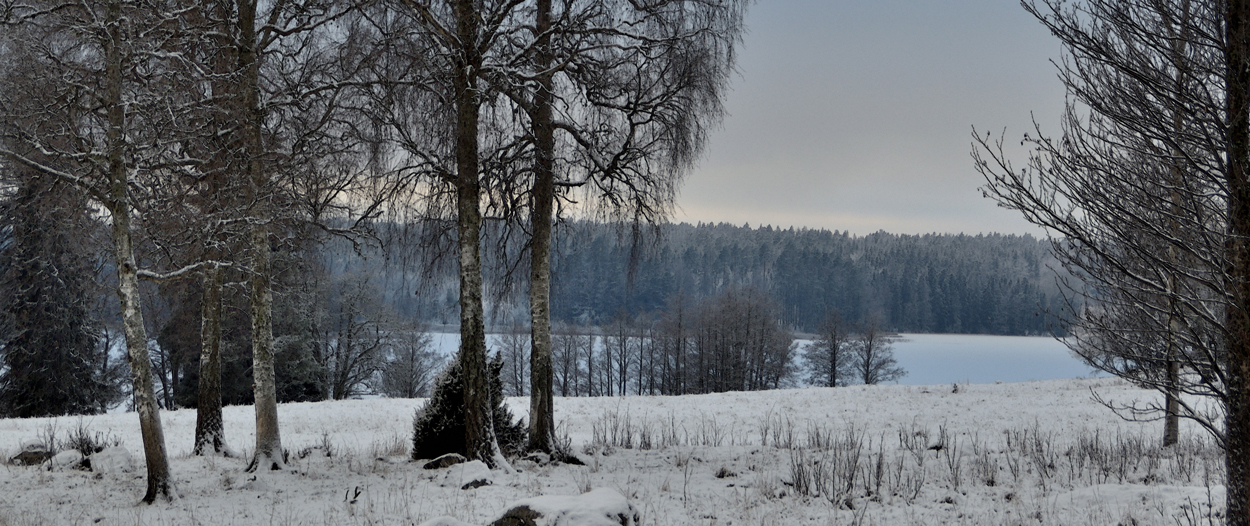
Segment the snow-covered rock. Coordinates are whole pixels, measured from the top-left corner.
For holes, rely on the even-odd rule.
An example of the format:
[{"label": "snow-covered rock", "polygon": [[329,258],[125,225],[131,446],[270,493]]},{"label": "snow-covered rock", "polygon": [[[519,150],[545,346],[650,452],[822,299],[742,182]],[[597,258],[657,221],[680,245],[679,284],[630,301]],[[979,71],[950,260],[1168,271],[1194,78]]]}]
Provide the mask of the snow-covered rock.
[{"label": "snow-covered rock", "polygon": [[589,492],[578,496],[541,496],[520,500],[511,504],[506,512],[490,526],[637,526],[640,522],[640,515],[622,494],[612,489],[606,488],[596,488]]},{"label": "snow-covered rock", "polygon": [[52,457],[51,462],[53,469],[69,469],[77,467],[82,463],[84,456],[77,450],[67,450],[59,453]]},{"label": "snow-covered rock", "polygon": [[135,467],[134,459],[127,449],[120,447],[110,447],[91,455],[90,459],[92,471],[99,473],[120,473],[133,471]]},{"label": "snow-covered rock", "polygon": [[30,466],[41,464],[52,457],[53,453],[49,451],[42,441],[34,440],[29,440],[22,443],[21,451],[8,459],[9,464]]},{"label": "snow-covered rock", "polygon": [[466,457],[457,453],[449,453],[438,457],[424,464],[423,468],[427,470],[440,469],[446,468],[454,465],[463,463],[467,461]]},{"label": "snow-covered rock", "polygon": [[493,483],[493,476],[490,469],[483,461],[472,461],[454,465],[442,471],[436,479],[439,485],[443,487],[454,487],[464,489],[469,489],[488,485]]}]

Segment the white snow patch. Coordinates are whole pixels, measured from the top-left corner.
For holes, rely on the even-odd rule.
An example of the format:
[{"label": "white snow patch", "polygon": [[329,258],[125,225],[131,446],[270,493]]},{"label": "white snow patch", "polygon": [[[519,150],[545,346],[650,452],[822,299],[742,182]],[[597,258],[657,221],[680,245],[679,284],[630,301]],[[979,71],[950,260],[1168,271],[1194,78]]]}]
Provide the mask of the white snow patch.
[{"label": "white snow patch", "polygon": [[475,525],[465,522],[456,519],[448,516],[440,516],[420,524],[417,526],[475,526]]},{"label": "white snow patch", "polygon": [[484,462],[475,460],[454,465],[438,471],[438,484],[443,487],[463,488],[466,484],[483,482],[487,484],[493,483],[493,476],[490,469]]},{"label": "white snow patch", "polygon": [[[1162,423],[1123,422],[1091,397],[1091,390],[1113,403],[1158,402],[1162,396],[1113,378],[994,384],[961,384],[954,394],[950,384],[839,387],[681,396],[554,398],[556,431],[589,466],[516,462],[519,472],[460,471],[453,480],[416,462],[379,462],[407,444],[413,415],[424,399],[380,399],[279,404],[279,418],[284,446],[292,452],[287,470],[263,473],[267,491],[236,491],[251,482],[247,457],[193,456],[195,410],[161,411],[172,476],[181,496],[177,503],[134,506],[145,490],[140,424],[134,413],[97,415],[90,423],[91,430],[106,432],[124,446],[91,456],[97,474],[15,466],[0,469],[0,524],[226,524],[236,526],[283,524],[423,524],[442,516],[440,526],[488,525],[506,511],[506,504],[544,495],[578,495],[590,487],[612,488],[630,500],[648,526],[879,524],[1103,524],[1176,525],[1197,514],[1197,523],[1220,523],[1224,507],[1223,458],[1202,429],[1182,421],[1182,448],[1159,450]],[[860,436],[862,447],[855,491],[841,502],[813,486],[805,496],[794,487],[794,461],[807,459],[809,468],[839,465],[848,459],[830,446]],[[1108,448],[1140,441],[1126,473],[1076,466],[1066,452],[1093,436]],[[0,419],[0,450],[11,451],[54,428],[75,429],[77,417]],[[251,406],[223,407],[226,438],[243,449],[255,442],[255,415]],[[1033,459],[1007,442],[1036,437],[1051,456]],[[880,497],[869,495],[864,486],[880,457],[884,462]],[[469,491],[459,489],[473,477],[489,473],[493,484]],[[515,415],[526,418],[529,405],[526,397],[505,400]],[[332,455],[298,453],[325,444],[331,444]],[[938,443],[942,428],[950,438],[942,451],[923,448]],[[917,452],[902,447],[900,437],[917,437]],[[1042,478],[1038,462],[1052,460],[1057,466]]]},{"label": "white snow patch", "polygon": [[99,473],[110,474],[125,473],[134,471],[135,467],[134,459],[129,450],[123,447],[118,446],[107,448],[90,456],[92,471]]},{"label": "white snow patch", "polygon": [[584,494],[576,496],[563,496],[547,495],[520,500],[507,505],[508,510],[526,507],[542,516],[536,520],[536,526],[632,526],[639,523],[638,513],[625,497],[615,490],[607,488],[596,488]]},{"label": "white snow patch", "polygon": [[84,458],[81,452],[74,450],[68,450],[56,454],[51,460],[52,467],[55,469],[62,469],[71,468],[79,464]]}]

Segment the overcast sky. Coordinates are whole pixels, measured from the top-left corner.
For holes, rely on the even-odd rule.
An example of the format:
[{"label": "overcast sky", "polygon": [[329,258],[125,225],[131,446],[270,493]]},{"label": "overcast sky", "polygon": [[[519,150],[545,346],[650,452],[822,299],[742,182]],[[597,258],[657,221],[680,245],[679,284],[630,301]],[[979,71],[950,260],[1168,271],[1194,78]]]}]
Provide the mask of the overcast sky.
[{"label": "overcast sky", "polygon": [[1030,128],[1031,114],[1053,134],[1065,96],[1050,60],[1059,58],[1061,48],[1055,39],[1014,0],[760,0],[750,7],[737,75],[727,101],[728,118],[712,136],[708,151],[681,191],[675,221],[828,228],[862,234],[883,230],[895,233],[1041,233],[1015,213],[1000,209],[977,189],[983,182],[970,160],[971,129],[1002,131],[1017,139]]}]

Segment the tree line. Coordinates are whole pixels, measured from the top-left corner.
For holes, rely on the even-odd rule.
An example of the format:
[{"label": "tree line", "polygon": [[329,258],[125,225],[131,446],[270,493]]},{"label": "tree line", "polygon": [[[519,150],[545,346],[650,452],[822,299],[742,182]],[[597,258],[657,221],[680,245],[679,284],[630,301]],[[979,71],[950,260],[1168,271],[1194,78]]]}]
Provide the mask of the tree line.
[{"label": "tree line", "polygon": [[660,226],[656,239],[641,252],[607,225],[574,226],[567,239],[568,249],[556,252],[552,296],[559,299],[552,314],[562,320],[601,323],[622,310],[635,313],[660,311],[673,294],[705,299],[733,287],[753,286],[776,297],[782,320],[799,331],[816,332],[826,312],[836,310],[853,321],[875,317],[883,328],[900,332],[969,333],[1025,335],[1063,334],[1054,315],[1066,307],[1058,288],[1049,243],[1024,235],[902,235],[880,232],[865,236],[827,230],[682,223]]},{"label": "tree line", "polygon": [[[571,220],[556,224],[552,260],[551,315],[555,321],[580,325],[608,325],[622,312],[630,316],[659,315],[673,298],[704,299],[733,288],[754,287],[777,299],[780,319],[797,332],[816,333],[827,311],[836,310],[849,320],[876,319],[883,329],[899,332],[1023,335],[1065,334],[1064,312],[1072,308],[1061,293],[1059,281],[1071,278],[1052,256],[1050,242],[1025,235],[902,235],[880,232],[865,236],[819,229],[736,226],[725,224],[663,224],[635,238],[625,224]],[[366,251],[363,259],[344,241],[321,248],[335,272],[355,272],[379,276],[386,299],[396,310],[434,324],[455,324],[455,272],[445,268],[424,274],[396,262],[382,250]],[[501,229],[487,225],[482,238],[498,249],[483,255],[489,320],[498,326],[525,322],[525,283],[509,283],[510,263],[523,253],[524,245],[508,243]]]},{"label": "tree line", "polygon": [[[813,341],[801,347],[781,316],[778,302],[757,287],[733,287],[714,296],[698,300],[685,297],[672,298],[660,312],[635,316],[619,315],[601,327],[558,322],[553,329],[554,390],[560,396],[676,395],[773,389],[807,385],[833,387],[856,383],[873,384],[895,381],[907,374],[892,357],[896,335],[882,329],[877,319],[849,324],[836,310],[828,313]],[[501,332],[492,340],[503,361],[505,391],[514,396],[526,396],[528,347],[517,326]]]}]

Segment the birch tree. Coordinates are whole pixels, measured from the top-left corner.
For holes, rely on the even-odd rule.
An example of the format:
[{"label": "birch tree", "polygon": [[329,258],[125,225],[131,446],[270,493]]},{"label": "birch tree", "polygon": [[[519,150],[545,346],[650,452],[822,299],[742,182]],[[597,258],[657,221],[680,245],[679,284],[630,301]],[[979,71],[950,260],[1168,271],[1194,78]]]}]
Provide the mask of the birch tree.
[{"label": "birch tree", "polygon": [[856,379],[867,385],[871,385],[898,380],[907,374],[905,370],[898,366],[893,354],[893,343],[897,342],[897,337],[883,331],[878,317],[870,317],[862,326],[851,342],[852,366]]},{"label": "birch tree", "polygon": [[454,226],[459,282],[460,348],[456,357],[463,372],[466,456],[494,466],[503,464],[490,419],[491,402],[487,381],[485,325],[483,302],[481,241],[483,203],[502,196],[491,188],[499,181],[498,170],[512,154],[513,141],[498,132],[507,115],[496,93],[482,79],[484,64],[500,51],[496,43],[522,0],[500,0],[480,2],[469,0],[408,0],[392,2],[397,18],[380,13],[374,20],[380,37],[386,39],[393,59],[378,66],[378,78],[388,80],[390,89],[378,93],[379,121],[386,123],[406,158],[405,172],[420,175],[424,182],[417,191],[421,215]]},{"label": "birch tree", "polygon": [[5,13],[8,24],[8,65],[0,108],[6,117],[0,152],[9,161],[77,186],[105,209],[111,221],[112,248],[125,340],[132,373],[133,395],[139,417],[147,474],[147,490],[142,502],[176,498],[152,381],[139,287],[139,267],[135,259],[132,191],[139,177],[155,173],[178,157],[167,149],[161,134],[170,131],[179,111],[177,101],[166,97],[159,79],[180,69],[178,61],[161,51],[171,37],[177,12],[162,2],[132,2],[110,1],[91,3],[25,3]]},{"label": "birch tree", "polygon": [[361,47],[352,15],[358,12],[359,3],[312,0],[266,4],[251,0],[228,1],[214,12],[225,30],[219,34],[234,59],[228,74],[234,94],[227,107],[232,154],[237,161],[231,169],[240,184],[244,210],[241,215],[247,225],[245,254],[249,285],[257,443],[251,469],[272,470],[285,468],[278,425],[273,336],[272,250],[282,227],[296,230],[311,229],[329,234],[368,239],[368,224],[381,213],[382,205],[405,181],[388,177],[375,161],[375,139],[370,128],[361,124],[359,103],[366,99],[357,74],[374,58],[374,50]]},{"label": "birch tree", "polygon": [[655,223],[666,219],[682,176],[702,150],[708,130],[722,115],[721,100],[727,86],[746,2],[712,2],[676,0],[643,3],[604,0],[583,3],[537,0],[522,21],[524,30],[506,33],[511,52],[504,54],[505,62],[488,63],[483,71],[493,86],[518,106],[526,117],[521,125],[532,152],[528,183],[512,182],[512,187],[528,196],[531,338],[531,390],[530,449],[553,453],[552,384],[552,348],[550,310],[550,258],[552,229],[558,199],[568,199],[570,188],[583,187],[605,217]]},{"label": "birch tree", "polygon": [[1024,166],[1012,165],[1004,139],[975,133],[974,160],[987,181],[986,192],[1006,207],[1021,211],[1028,220],[1049,229],[1058,260],[1084,281],[1067,286],[1069,297],[1085,298],[1087,307],[1074,313],[1071,348],[1096,367],[1160,391],[1162,401],[1112,406],[1124,417],[1143,419],[1187,418],[1208,430],[1226,450],[1229,524],[1250,524],[1250,393],[1245,382],[1250,381],[1250,251],[1245,240],[1250,231],[1250,189],[1246,171],[1250,146],[1250,94],[1250,55],[1246,47],[1250,32],[1250,4],[1242,0],[1216,3],[1182,0],[1165,2],[1089,0],[1072,5],[1054,1],[1024,6],[1059,38],[1066,52],[1058,73],[1070,96],[1058,137],[1047,136],[1039,129],[1022,141],[1032,149]]}]

